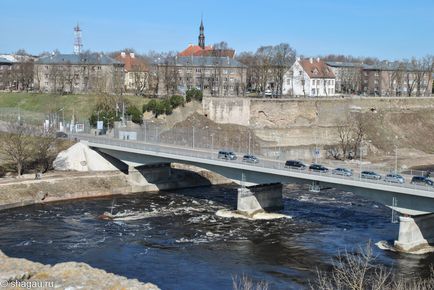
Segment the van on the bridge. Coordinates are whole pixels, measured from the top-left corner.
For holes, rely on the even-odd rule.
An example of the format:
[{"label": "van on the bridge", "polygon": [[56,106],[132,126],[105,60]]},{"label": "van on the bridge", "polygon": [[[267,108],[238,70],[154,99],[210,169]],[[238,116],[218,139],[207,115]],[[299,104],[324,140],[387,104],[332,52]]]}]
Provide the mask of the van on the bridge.
[{"label": "van on the bridge", "polygon": [[287,162],[286,160],[285,167],[288,168],[294,168],[298,169],[303,170],[307,167],[303,162],[296,160],[288,160]]},{"label": "van on the bridge", "polygon": [[231,160],[236,160],[237,158],[236,154],[235,153],[231,151],[226,151],[222,150],[218,152],[218,159]]}]

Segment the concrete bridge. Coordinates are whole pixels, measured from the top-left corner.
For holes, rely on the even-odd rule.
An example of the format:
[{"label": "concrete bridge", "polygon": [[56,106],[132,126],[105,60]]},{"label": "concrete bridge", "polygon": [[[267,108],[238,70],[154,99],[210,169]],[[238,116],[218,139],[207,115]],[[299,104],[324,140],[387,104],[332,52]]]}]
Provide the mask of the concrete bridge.
[{"label": "concrete bridge", "polygon": [[[103,137],[94,137],[90,135],[78,135],[79,139],[90,147],[109,155],[125,163],[131,167],[162,163],[180,163],[192,165],[212,171],[235,181],[251,185],[278,183],[284,184],[289,183],[309,184],[313,188],[333,188],[354,193],[369,199],[383,204],[401,213],[399,238],[394,245],[402,251],[412,252],[428,245],[428,241],[432,242],[434,237],[434,188],[430,187],[407,184],[393,184],[375,180],[362,179],[358,173],[350,177],[337,176],[330,173],[315,173],[295,169],[285,168],[284,162],[265,159],[256,164],[245,163],[240,160],[229,161],[217,159],[217,152],[197,148],[179,147],[172,145],[119,140]],[[256,187],[251,189],[241,188],[238,194],[238,210],[249,212],[255,211],[263,207],[275,207],[281,204],[281,190],[278,194],[280,198],[276,198],[276,190],[274,186],[268,195]]]}]

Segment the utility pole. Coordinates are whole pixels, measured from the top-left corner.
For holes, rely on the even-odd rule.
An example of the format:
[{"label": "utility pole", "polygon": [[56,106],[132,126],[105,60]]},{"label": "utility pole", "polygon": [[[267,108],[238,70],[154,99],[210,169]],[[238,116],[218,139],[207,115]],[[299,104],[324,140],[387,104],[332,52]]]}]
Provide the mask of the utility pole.
[{"label": "utility pole", "polygon": [[195,146],[195,129],[193,125],[192,130],[192,147],[194,150]]},{"label": "utility pole", "polygon": [[315,157],[315,162],[317,165],[318,161],[318,155],[317,150],[318,152],[317,145],[317,130],[315,130],[315,153],[314,151]]},{"label": "utility pole", "polygon": [[359,147],[360,151],[360,179],[362,175],[362,148],[363,140],[362,138],[359,146],[360,148]]},{"label": "utility pole", "polygon": [[250,140],[251,142],[250,138],[251,138],[250,132],[249,130],[248,139],[248,152],[249,156],[251,152],[250,147]]},{"label": "utility pole", "polygon": [[398,169],[397,171],[398,167],[398,146],[399,145],[395,144],[395,171],[396,175],[398,172]]}]

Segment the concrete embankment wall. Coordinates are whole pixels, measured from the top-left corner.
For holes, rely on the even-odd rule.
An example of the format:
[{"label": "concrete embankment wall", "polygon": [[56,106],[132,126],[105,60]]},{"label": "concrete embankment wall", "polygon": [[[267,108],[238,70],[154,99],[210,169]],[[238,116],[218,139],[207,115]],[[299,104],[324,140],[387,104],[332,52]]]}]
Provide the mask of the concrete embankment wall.
[{"label": "concrete embankment wall", "polygon": [[[98,197],[139,192],[165,190],[230,183],[231,181],[213,173],[199,168],[177,164],[172,165],[167,164],[159,166],[154,166],[146,168],[141,168],[136,172],[132,172],[128,175],[118,171],[108,172],[91,172],[83,173],[71,172],[51,173],[46,175],[40,180],[36,180],[27,178],[4,180],[0,180],[0,210],[40,203],[83,198]],[[140,174],[140,178],[136,177]]]},{"label": "concrete embankment wall", "polygon": [[39,203],[61,200],[111,195],[116,194],[125,194],[130,192],[131,187],[123,174],[118,172],[108,173],[99,172],[101,173],[91,173],[87,175],[81,174],[82,175],[72,174],[72,176],[51,177],[47,176],[40,180],[21,180],[19,179],[6,182],[0,184],[0,209],[5,209]]}]

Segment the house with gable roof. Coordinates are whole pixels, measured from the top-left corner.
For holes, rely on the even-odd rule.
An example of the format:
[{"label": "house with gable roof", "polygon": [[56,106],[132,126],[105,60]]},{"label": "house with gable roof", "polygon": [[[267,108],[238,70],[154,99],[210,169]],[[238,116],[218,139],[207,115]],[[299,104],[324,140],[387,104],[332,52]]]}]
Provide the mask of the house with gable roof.
[{"label": "house with gable roof", "polygon": [[328,67],[326,63],[318,58],[314,59],[313,58],[303,59],[298,58],[285,75],[282,91],[284,95],[319,97],[335,96],[335,84],[336,78],[332,70]]}]

